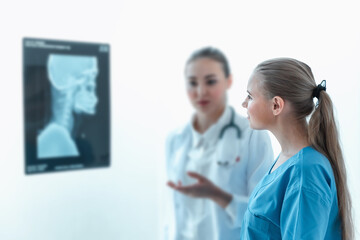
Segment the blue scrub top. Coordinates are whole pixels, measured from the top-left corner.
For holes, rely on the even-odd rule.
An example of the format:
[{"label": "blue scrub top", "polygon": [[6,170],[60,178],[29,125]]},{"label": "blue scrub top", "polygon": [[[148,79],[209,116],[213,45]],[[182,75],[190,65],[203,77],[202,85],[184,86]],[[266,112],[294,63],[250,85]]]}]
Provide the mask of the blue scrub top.
[{"label": "blue scrub top", "polygon": [[326,157],[311,147],[305,147],[296,154],[281,165],[271,173],[272,166],[269,171],[255,188],[251,195],[246,213],[243,220],[241,234],[241,239],[261,240],[274,239],[341,239],[341,231],[336,186],[334,175],[330,163]]}]

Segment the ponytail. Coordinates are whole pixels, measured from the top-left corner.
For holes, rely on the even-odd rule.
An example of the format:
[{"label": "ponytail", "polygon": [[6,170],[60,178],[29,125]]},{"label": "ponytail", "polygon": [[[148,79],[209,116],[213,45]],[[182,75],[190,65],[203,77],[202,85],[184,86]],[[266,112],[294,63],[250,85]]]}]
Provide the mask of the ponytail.
[{"label": "ponytail", "polygon": [[318,94],[318,103],[309,121],[308,134],[310,144],[318,151],[328,158],[333,170],[336,183],[339,212],[340,220],[341,218],[342,239],[347,240],[351,240],[354,238],[351,208],[351,199],[347,185],[347,181],[345,163],[339,141],[339,137],[337,127],[334,119],[333,106],[332,102],[328,94],[324,91],[320,91]]}]

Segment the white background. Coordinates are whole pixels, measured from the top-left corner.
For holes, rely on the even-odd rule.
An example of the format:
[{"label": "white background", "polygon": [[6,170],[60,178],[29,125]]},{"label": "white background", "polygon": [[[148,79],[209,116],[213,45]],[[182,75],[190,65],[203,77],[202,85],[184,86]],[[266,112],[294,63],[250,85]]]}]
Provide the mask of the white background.
[{"label": "white background", "polygon": [[[209,45],[220,48],[228,56],[235,81],[229,93],[229,101],[240,113],[245,114],[241,104],[246,92],[246,83],[254,66],[265,59],[282,56],[296,58],[310,64],[318,82],[326,78],[329,92],[335,105],[348,172],[350,190],[352,195],[357,227],[360,231],[360,198],[359,183],[360,159],[359,155],[360,143],[359,133],[360,111],[359,87],[360,75],[360,17],[357,3],[346,1],[211,1],[184,0],[180,1],[141,0],[97,1],[86,0],[39,1],[12,0],[0,2],[0,29],[1,33],[0,70],[0,107],[1,111],[0,134],[1,157],[0,174],[0,240],[13,240],[121,239],[130,240],[144,239],[151,240],[160,238],[162,216],[161,211],[163,190],[165,186],[164,163],[164,144],[167,133],[187,121],[193,111],[186,97],[183,77],[184,63],[191,52],[197,48]],[[112,166],[108,168],[26,176],[24,170],[22,72],[22,37],[33,37],[66,40],[110,43],[111,49]],[[274,139],[275,155],[280,151]]]}]

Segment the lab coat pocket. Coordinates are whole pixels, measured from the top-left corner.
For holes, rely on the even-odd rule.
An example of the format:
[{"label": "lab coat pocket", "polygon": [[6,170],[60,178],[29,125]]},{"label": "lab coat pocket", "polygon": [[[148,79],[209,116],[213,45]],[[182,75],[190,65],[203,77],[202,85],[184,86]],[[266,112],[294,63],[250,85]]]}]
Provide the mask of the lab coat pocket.
[{"label": "lab coat pocket", "polygon": [[226,161],[222,159],[215,159],[215,160],[212,165],[212,172],[213,180],[218,186],[227,191],[229,191],[230,186],[236,183],[231,183],[231,177],[236,166],[236,162],[234,161]]}]

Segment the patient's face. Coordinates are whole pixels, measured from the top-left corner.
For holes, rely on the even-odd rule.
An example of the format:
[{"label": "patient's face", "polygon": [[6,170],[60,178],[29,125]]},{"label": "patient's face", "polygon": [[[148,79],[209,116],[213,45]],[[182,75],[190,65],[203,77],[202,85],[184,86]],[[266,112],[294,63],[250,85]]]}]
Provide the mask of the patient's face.
[{"label": "patient's face", "polygon": [[95,71],[90,71],[92,72],[88,72],[82,76],[85,80],[83,84],[79,85],[75,91],[74,98],[74,111],[78,113],[83,113],[92,115],[96,113],[96,107],[98,100],[97,96],[96,95],[96,78],[97,72]]}]

